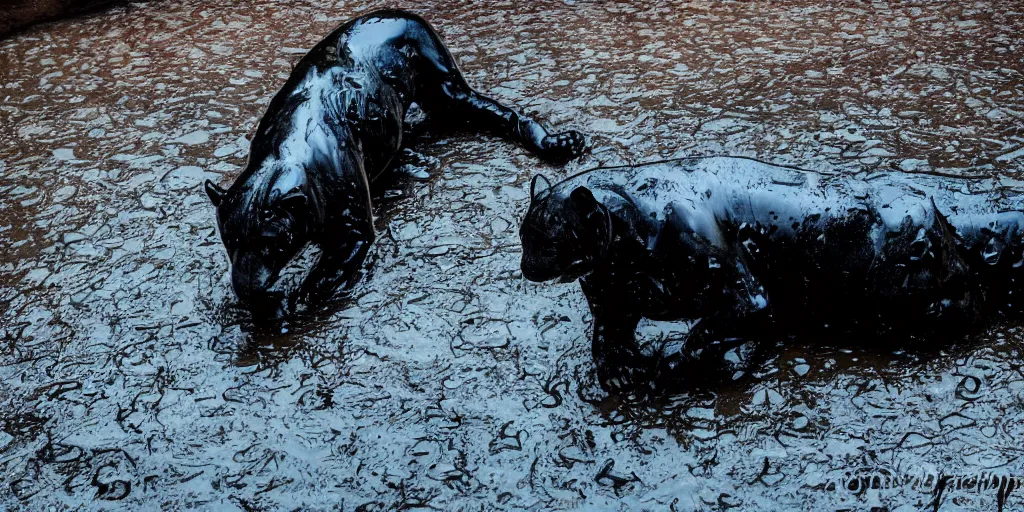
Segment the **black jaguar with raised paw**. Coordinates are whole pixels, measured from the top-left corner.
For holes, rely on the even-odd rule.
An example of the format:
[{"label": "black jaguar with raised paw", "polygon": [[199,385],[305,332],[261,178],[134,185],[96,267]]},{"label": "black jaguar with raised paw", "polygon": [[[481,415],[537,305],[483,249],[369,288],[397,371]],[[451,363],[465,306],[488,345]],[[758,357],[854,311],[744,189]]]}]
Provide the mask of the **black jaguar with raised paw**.
[{"label": "black jaguar with raised paw", "polygon": [[315,300],[329,296],[340,284],[351,283],[375,237],[369,183],[387,169],[401,146],[405,113],[413,102],[419,105],[428,117],[471,130],[493,132],[521,143],[541,157],[558,163],[581,155],[585,137],[574,131],[552,134],[538,122],[472,90],[437,34],[421,17],[402,11],[383,10],[349,21],[318,43],[296,66],[283,88],[274,96],[253,137],[247,166],[227,191],[208,181],[205,189],[217,210],[218,225],[232,265],[232,283],[237,296],[250,310],[279,311],[284,294],[271,291],[282,270],[306,244],[316,244],[323,250],[320,258],[302,284],[298,295]]},{"label": "black jaguar with raised paw", "polygon": [[[895,173],[856,179],[776,166],[745,158],[711,157],[587,171],[552,186],[540,175],[533,180],[530,206],[521,227],[523,276],[534,281],[578,279],[594,316],[593,353],[602,385],[607,389],[637,387],[677,366],[718,356],[730,348],[765,335],[829,334],[914,337],[963,335],[993,316],[1019,312],[1024,302],[1016,299],[1024,290],[1024,214],[1020,198],[977,181]],[[680,352],[657,363],[637,349],[634,332],[641,318],[656,320],[697,320]]]}]

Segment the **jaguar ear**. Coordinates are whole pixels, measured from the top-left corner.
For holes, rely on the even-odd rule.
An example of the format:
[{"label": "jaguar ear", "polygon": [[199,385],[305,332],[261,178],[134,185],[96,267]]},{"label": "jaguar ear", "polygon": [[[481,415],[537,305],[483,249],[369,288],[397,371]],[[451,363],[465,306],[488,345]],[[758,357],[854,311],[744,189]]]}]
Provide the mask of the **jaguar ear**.
[{"label": "jaguar ear", "polygon": [[598,208],[599,203],[591,191],[587,187],[581,186],[574,189],[570,194],[569,198],[574,209],[581,213],[588,213]]},{"label": "jaguar ear", "polygon": [[224,195],[227,191],[215,184],[210,180],[206,180],[204,185],[205,191],[214,207],[219,207]]},{"label": "jaguar ear", "polygon": [[531,201],[539,200],[541,195],[547,193],[551,187],[550,181],[542,175],[538,174],[532,180],[530,189],[531,195]]}]

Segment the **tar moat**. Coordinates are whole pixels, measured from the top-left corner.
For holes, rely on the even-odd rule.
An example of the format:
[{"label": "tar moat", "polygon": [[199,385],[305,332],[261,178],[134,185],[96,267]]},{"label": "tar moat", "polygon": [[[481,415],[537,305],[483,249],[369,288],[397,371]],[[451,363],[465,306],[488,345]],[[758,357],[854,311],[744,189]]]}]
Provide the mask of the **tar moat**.
[{"label": "tar moat", "polygon": [[[955,343],[879,344],[877,340],[780,339],[752,359],[742,347],[725,355],[734,371],[713,383],[635,403],[604,391],[597,380],[589,335],[592,319],[579,284],[531,283],[521,275],[518,227],[530,202],[530,179],[539,172],[556,182],[585,169],[697,156],[730,155],[853,177],[891,170],[964,180],[1011,197],[1024,192],[1024,16],[1013,2],[833,3],[804,1],[738,3],[502,2],[220,2],[164,0],[133,4],[35,26],[0,39],[0,509],[11,510],[738,510],[1024,510],[1024,335],[1019,320],[1005,319]],[[228,260],[203,182],[228,184],[241,174],[257,120],[303,54],[341,23],[381,7],[401,7],[422,16],[438,31],[471,86],[556,128],[586,133],[588,150],[565,165],[552,165],[499,136],[425,131],[403,141],[392,182],[377,184],[374,241],[350,296],[271,328],[255,325],[232,291]],[[636,338],[650,347],[683,339],[689,324],[643,321]]]}]

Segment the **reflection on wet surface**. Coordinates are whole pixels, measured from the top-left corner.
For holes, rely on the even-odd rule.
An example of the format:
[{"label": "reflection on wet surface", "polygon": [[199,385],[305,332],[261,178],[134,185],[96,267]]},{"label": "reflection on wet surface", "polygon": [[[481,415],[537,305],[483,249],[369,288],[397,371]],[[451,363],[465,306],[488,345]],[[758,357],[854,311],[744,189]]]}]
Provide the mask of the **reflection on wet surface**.
[{"label": "reflection on wet surface", "polygon": [[[140,4],[106,14],[36,27],[0,43],[0,387],[0,504],[32,511],[52,502],[91,506],[98,500],[131,509],[142,503],[217,509],[467,507],[484,503],[509,509],[625,508],[758,510],[791,507],[916,510],[932,505],[933,495],[917,488],[865,489],[849,476],[883,471],[895,475],[1024,474],[1021,335],[1014,326],[999,326],[960,346],[905,354],[845,345],[786,344],[774,347],[740,380],[639,407],[612,403],[594,382],[586,306],[577,286],[533,286],[520,277],[516,226],[527,203],[527,181],[538,169],[556,177],[598,164],[622,164],[675,156],[729,153],[811,168],[856,173],[889,168],[968,175],[1017,191],[1024,153],[1021,16],[1004,3],[855,4],[842,7],[808,2],[695,5],[669,2],[645,10],[619,3],[430,2],[412,7],[440,31],[472,84],[495,97],[592,136],[593,152],[563,169],[548,167],[512,144],[475,136],[423,136],[404,155],[402,171],[431,173],[432,179],[402,184],[381,216],[369,271],[350,299],[281,333],[256,333],[234,302],[203,179],[230,181],[244,162],[247,136],[294,60],[341,21],[379,5],[371,3],[312,7],[269,1],[217,4],[193,1]],[[948,489],[939,497],[941,510],[996,509],[996,491]],[[643,330],[652,342],[681,328],[658,325]],[[1019,490],[1008,499],[1008,510],[1024,503]]]}]

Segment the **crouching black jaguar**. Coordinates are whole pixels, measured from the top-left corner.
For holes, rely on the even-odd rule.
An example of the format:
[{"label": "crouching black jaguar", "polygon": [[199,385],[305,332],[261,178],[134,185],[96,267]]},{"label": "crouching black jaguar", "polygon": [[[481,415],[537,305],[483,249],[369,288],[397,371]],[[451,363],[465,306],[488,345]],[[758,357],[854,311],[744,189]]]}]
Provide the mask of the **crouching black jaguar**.
[{"label": "crouching black jaguar", "polygon": [[766,334],[830,333],[886,335],[961,335],[992,315],[1020,312],[1024,270],[1024,215],[1020,198],[994,190],[978,191],[979,182],[922,175],[880,174],[860,180],[776,166],[742,158],[714,157],[587,171],[552,186],[540,175],[533,180],[531,205],[521,227],[523,277],[533,281],[578,279],[594,317],[592,350],[603,388],[639,386],[657,370],[639,352],[633,336],[639,320],[697,320],[674,364],[702,360],[710,354]]},{"label": "crouching black jaguar", "polygon": [[299,294],[314,299],[323,298],[351,278],[359,268],[374,237],[369,183],[386,169],[400,148],[405,112],[415,102],[427,115],[482,131],[491,131],[520,142],[545,159],[562,162],[579,155],[584,147],[584,136],[574,131],[552,134],[536,121],[470,89],[438,35],[422,18],[406,12],[386,9],[347,22],[321,41],[299,62],[281,90],[274,96],[253,137],[248,163],[240,176],[227,191],[208,181],[205,190],[216,207],[219,228],[232,265],[232,285],[239,299],[253,310],[279,307],[283,293],[270,291],[284,266],[308,243],[320,245],[322,255],[301,286]]}]

